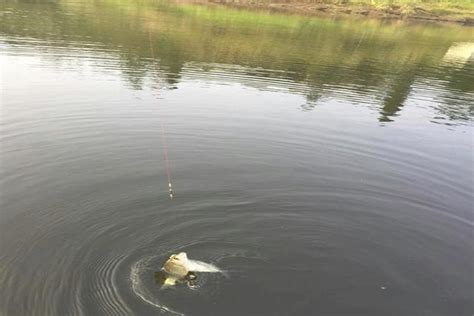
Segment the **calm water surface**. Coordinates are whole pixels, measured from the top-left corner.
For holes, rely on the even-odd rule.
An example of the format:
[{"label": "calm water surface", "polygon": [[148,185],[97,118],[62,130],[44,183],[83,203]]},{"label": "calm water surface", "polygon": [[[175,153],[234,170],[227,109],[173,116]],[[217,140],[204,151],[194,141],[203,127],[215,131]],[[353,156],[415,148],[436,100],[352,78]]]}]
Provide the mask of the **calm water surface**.
[{"label": "calm water surface", "polygon": [[[102,315],[415,315],[472,316],[474,311],[473,172],[474,37],[472,28],[363,20],[336,20],[277,15],[194,5],[171,6],[149,1],[3,1],[0,7],[1,118],[0,316]],[[199,288],[158,289],[154,277],[165,257],[183,250],[192,258],[212,263],[227,271],[227,277],[219,274],[198,275]],[[170,200],[161,140],[161,123],[165,127],[175,199]]]}]

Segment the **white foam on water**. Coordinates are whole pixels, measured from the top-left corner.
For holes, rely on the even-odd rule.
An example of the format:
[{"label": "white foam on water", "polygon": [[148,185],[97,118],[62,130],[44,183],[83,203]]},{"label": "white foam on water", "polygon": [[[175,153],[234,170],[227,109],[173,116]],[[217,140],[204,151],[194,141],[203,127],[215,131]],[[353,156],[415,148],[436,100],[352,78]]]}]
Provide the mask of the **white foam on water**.
[{"label": "white foam on water", "polygon": [[158,302],[156,297],[146,288],[140,278],[140,272],[142,271],[143,267],[148,260],[142,260],[137,262],[132,266],[131,271],[130,278],[133,292],[141,299],[145,302],[158,308],[163,311],[177,315],[184,316],[184,314],[180,313],[169,308]]},{"label": "white foam on water", "polygon": [[[143,271],[148,269],[147,265],[149,261],[152,257],[144,258],[132,265],[130,275],[131,286],[134,293],[142,300],[147,303],[156,307],[162,311],[170,313],[175,315],[184,316],[185,314],[176,311],[162,304],[156,296],[156,293],[151,292],[145,285],[141,279]],[[188,270],[193,272],[214,273],[221,273],[226,276],[225,272],[212,264],[196,260],[187,259],[185,264]]]}]

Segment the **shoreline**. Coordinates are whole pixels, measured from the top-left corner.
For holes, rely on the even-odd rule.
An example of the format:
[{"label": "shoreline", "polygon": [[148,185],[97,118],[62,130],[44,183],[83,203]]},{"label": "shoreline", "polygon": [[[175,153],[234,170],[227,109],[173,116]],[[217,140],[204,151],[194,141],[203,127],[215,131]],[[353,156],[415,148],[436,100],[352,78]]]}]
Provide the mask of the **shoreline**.
[{"label": "shoreline", "polygon": [[217,5],[239,8],[262,10],[266,10],[283,13],[291,13],[311,16],[330,17],[338,18],[343,17],[351,17],[366,18],[386,20],[404,20],[424,22],[447,23],[454,23],[469,26],[474,26],[474,13],[461,13],[451,10],[445,9],[442,14],[437,13],[436,8],[429,8],[428,5],[421,5],[410,7],[397,5],[377,6],[360,3],[348,3],[344,4],[328,3],[283,2],[238,1],[240,2],[228,1],[212,0],[206,3]]}]

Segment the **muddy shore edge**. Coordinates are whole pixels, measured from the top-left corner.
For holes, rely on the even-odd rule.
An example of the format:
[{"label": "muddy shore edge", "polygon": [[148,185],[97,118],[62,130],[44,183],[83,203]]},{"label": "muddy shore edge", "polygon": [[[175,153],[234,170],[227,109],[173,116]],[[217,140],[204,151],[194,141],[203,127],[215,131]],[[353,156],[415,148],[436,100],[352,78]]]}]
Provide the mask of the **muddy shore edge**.
[{"label": "muddy shore edge", "polygon": [[383,7],[379,7],[365,4],[359,4],[351,3],[347,4],[327,3],[281,2],[273,2],[218,0],[212,0],[207,3],[238,8],[256,9],[315,16],[338,17],[350,16],[359,17],[365,17],[379,19],[413,20],[446,23],[455,23],[470,26],[474,26],[474,12],[459,12],[455,10],[445,10],[442,14],[438,13],[436,9],[421,6],[406,7],[398,5],[391,5]]}]

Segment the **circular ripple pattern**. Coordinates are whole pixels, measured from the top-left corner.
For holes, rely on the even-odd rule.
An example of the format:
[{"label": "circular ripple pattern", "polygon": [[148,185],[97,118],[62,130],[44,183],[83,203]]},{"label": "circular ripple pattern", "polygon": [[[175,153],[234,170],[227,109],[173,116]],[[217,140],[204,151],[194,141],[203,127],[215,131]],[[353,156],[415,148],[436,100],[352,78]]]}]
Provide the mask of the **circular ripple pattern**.
[{"label": "circular ripple pattern", "polygon": [[[197,282],[196,287],[190,288],[185,285],[179,285],[174,287],[162,288],[157,285],[156,274],[163,263],[168,257],[167,255],[154,255],[142,258],[133,264],[131,269],[130,276],[133,292],[144,301],[158,308],[162,311],[177,314],[181,314],[198,310],[207,310],[212,313],[213,302],[219,300],[219,296],[222,291],[223,283],[231,284],[233,274],[238,272],[232,268],[232,262],[236,260],[250,260],[253,258],[248,258],[248,251],[240,250],[230,243],[205,242],[188,245],[180,249],[176,249],[168,253],[177,253],[183,251],[195,254],[199,254],[200,258],[206,258],[207,262],[211,262],[224,269],[221,273],[197,273]],[[225,269],[222,265],[225,265],[229,269]]]},{"label": "circular ripple pattern", "polygon": [[[472,269],[474,258],[473,234],[472,113],[472,58],[455,47],[472,47],[472,32],[460,27],[415,25],[316,19],[310,20],[267,15],[262,20],[246,18],[244,11],[232,11],[229,23],[219,15],[207,14],[202,5],[191,20],[188,11],[145,6],[146,1],[60,1],[8,1],[0,14],[6,22],[0,27],[0,60],[3,78],[0,129],[0,316],[190,315],[205,316],[370,315],[471,316],[474,309]],[[199,273],[197,289],[184,286],[162,289],[155,284],[155,274],[169,254],[186,251],[190,258],[214,264],[226,273]],[[175,198],[170,200],[161,144],[160,121],[165,124]],[[156,60],[148,56],[150,31],[154,37]]]}]

